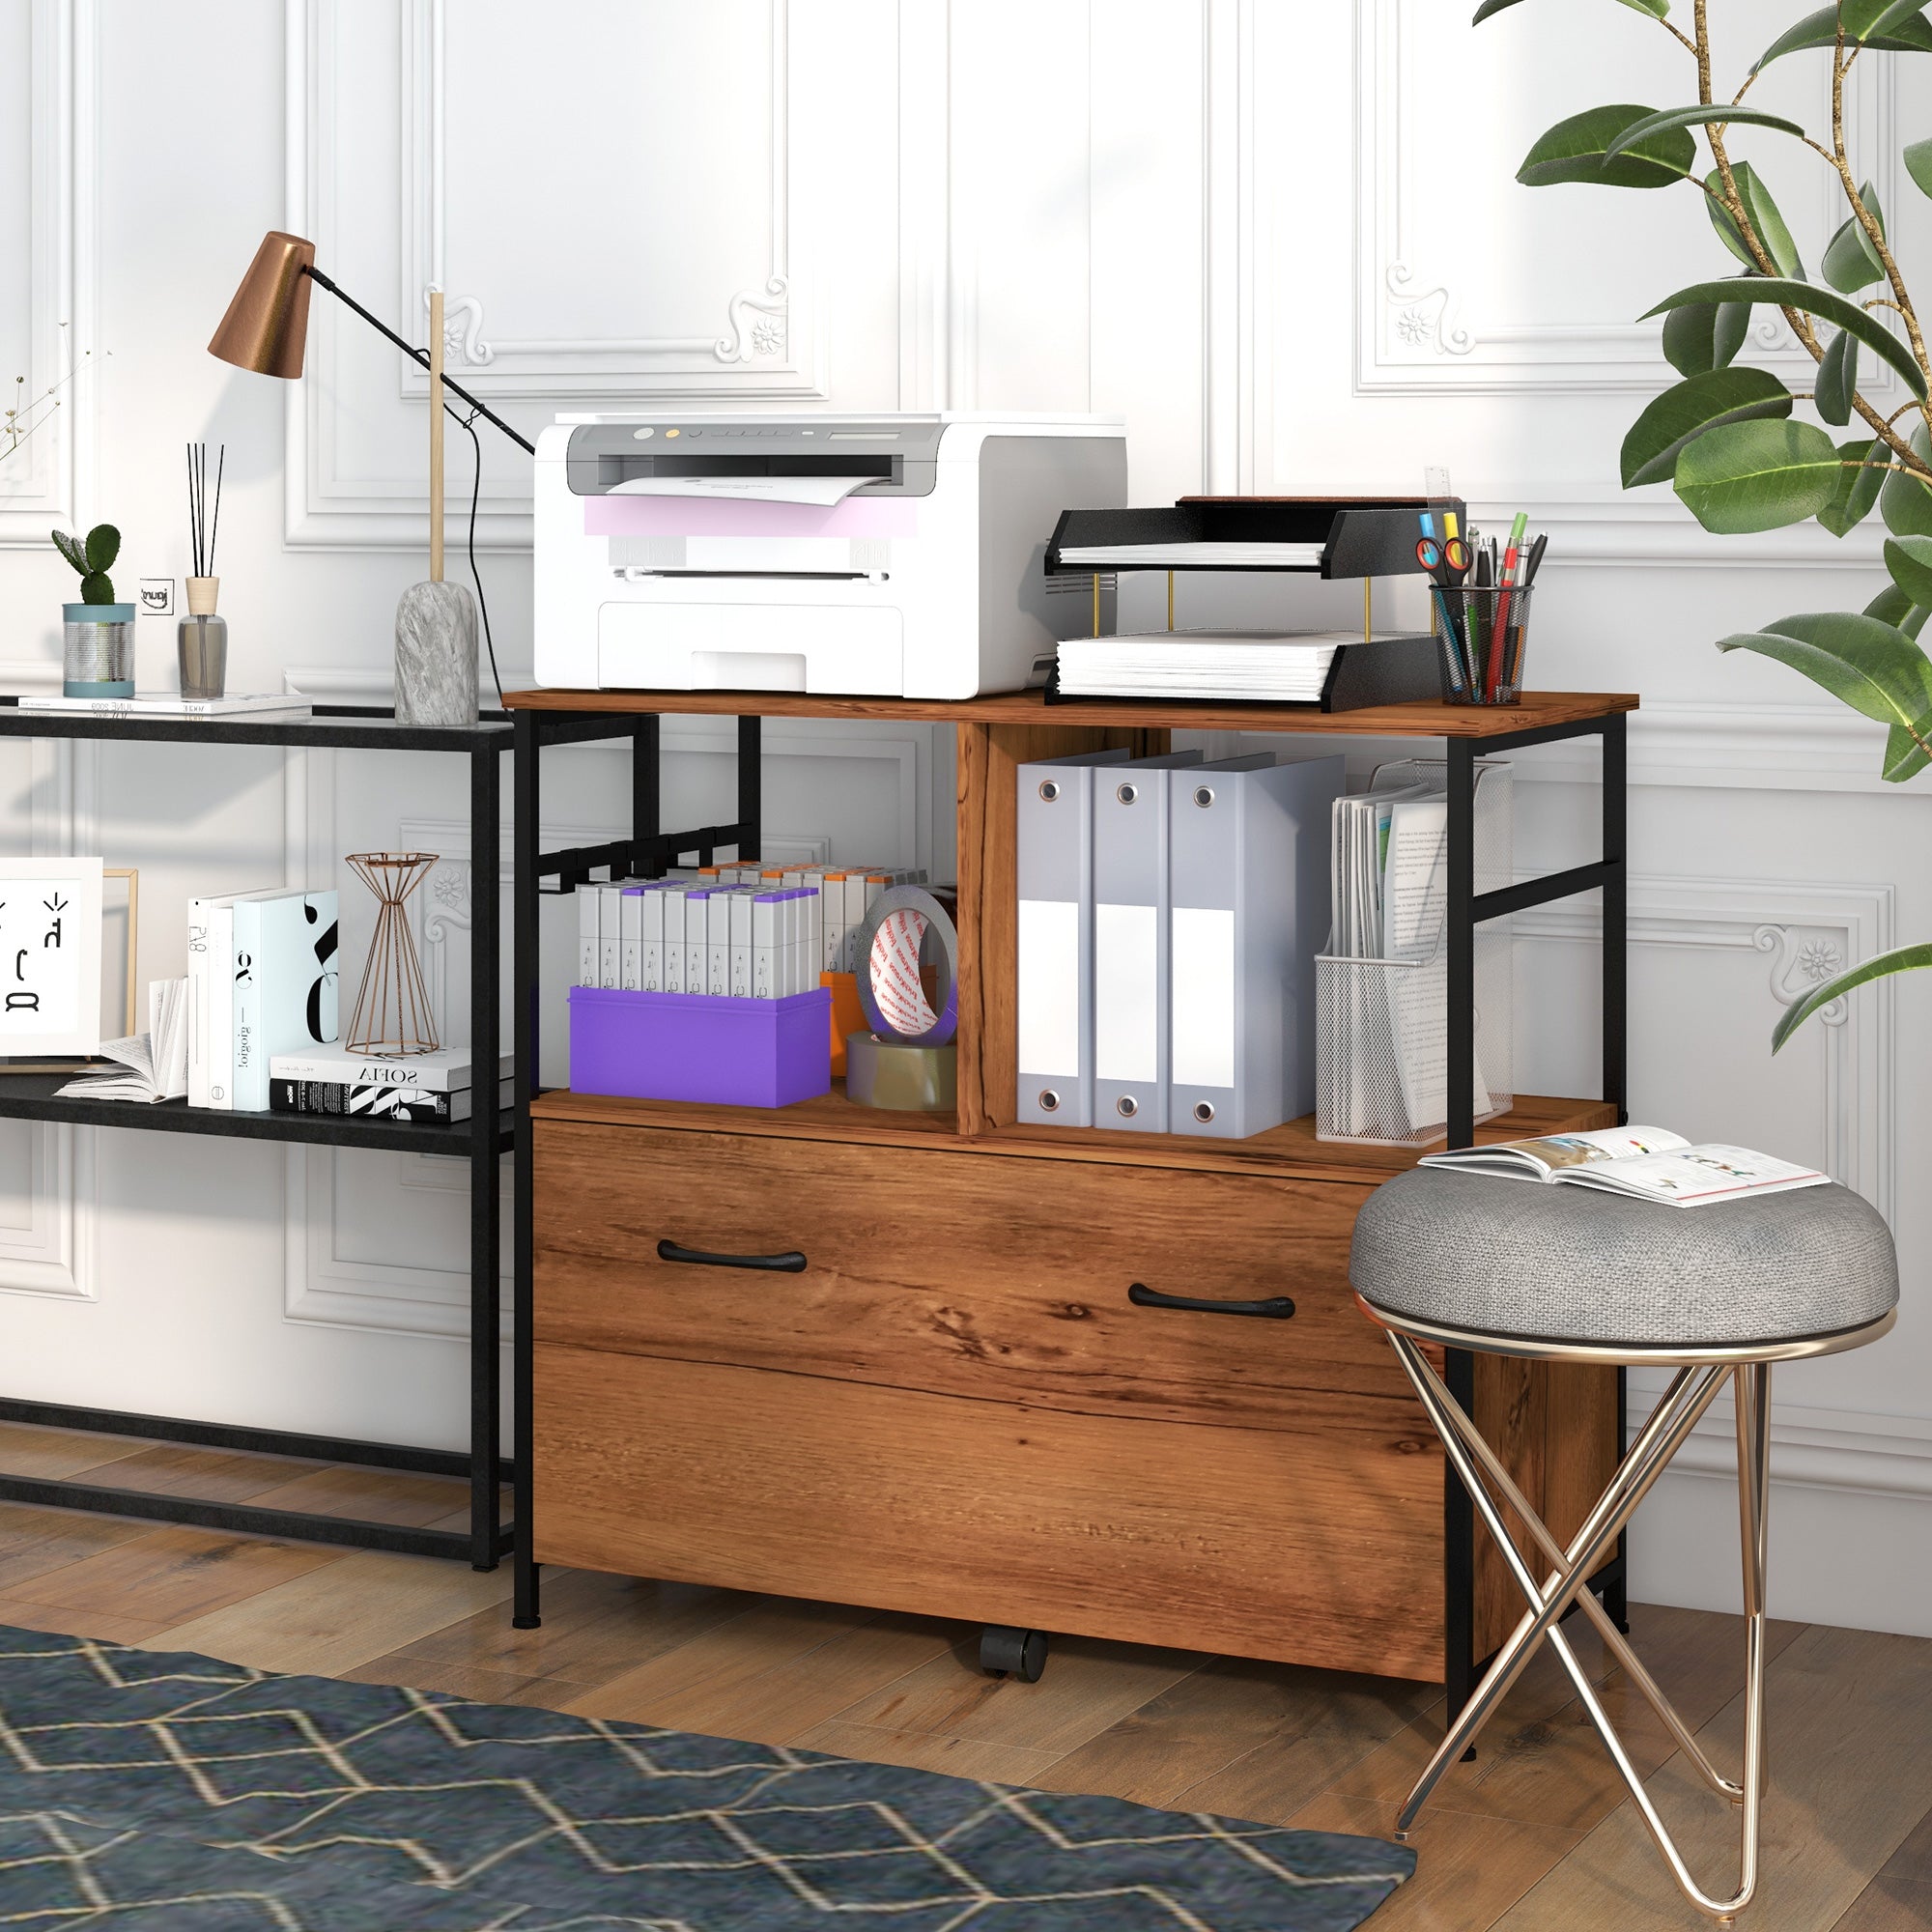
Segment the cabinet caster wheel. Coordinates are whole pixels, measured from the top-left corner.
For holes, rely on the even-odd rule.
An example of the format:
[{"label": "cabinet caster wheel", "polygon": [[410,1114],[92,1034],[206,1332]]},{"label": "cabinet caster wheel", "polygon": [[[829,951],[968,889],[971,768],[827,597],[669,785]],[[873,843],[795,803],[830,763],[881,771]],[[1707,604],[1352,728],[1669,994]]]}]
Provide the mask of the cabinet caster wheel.
[{"label": "cabinet caster wheel", "polygon": [[980,1666],[982,1672],[991,1677],[1013,1677],[1025,1683],[1037,1682],[1042,1674],[1048,1650],[1048,1637],[1044,1633],[1007,1626],[984,1626],[980,1650]]}]

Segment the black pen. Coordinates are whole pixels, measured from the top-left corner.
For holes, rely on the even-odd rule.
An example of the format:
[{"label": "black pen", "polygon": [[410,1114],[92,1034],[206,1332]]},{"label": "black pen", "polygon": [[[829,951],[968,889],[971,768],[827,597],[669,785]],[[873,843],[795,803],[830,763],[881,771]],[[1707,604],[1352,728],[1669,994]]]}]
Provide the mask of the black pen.
[{"label": "black pen", "polygon": [[1548,532],[1540,532],[1535,539],[1530,550],[1522,586],[1526,589],[1533,583],[1548,541]]}]

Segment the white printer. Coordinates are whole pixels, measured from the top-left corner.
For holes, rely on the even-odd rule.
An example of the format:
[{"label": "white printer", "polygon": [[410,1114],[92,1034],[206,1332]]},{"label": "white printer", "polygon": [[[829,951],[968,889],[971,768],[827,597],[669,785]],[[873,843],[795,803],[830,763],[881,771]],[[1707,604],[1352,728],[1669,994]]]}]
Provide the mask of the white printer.
[{"label": "white printer", "polygon": [[623,414],[565,416],[540,434],[535,460],[535,675],[544,686],[593,689],[742,689],[958,699],[1043,682],[1055,641],[1092,627],[1092,577],[1047,578],[1043,552],[1063,509],[1109,507],[1127,500],[1124,426],[1119,417],[934,414]]}]

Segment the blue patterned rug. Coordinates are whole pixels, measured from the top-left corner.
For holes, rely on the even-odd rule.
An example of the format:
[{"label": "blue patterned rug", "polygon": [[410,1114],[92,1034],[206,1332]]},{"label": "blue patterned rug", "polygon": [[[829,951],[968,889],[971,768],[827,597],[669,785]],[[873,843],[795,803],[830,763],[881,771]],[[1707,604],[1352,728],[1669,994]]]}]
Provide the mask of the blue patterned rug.
[{"label": "blue patterned rug", "polygon": [[1364,1920],[1415,1865],[1411,1851],[1378,1841],[1154,1810],[1115,1800],[1032,1791],[643,1726],[320,1678],[270,1675],[189,1654],[169,1654],[0,1627],[0,1925],[50,1932],[1344,1932]]}]

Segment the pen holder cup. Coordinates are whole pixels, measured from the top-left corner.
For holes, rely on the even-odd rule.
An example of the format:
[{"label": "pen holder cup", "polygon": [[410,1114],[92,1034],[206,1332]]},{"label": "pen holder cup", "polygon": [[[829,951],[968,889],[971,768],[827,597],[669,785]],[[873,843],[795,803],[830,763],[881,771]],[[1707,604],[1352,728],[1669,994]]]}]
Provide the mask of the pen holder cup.
[{"label": "pen holder cup", "polygon": [[1522,687],[1533,589],[1519,587],[1475,587],[1467,585],[1432,587],[1431,600],[1441,696],[1448,703],[1476,705],[1512,704],[1518,701]]},{"label": "pen holder cup", "polygon": [[[1423,1147],[1445,1140],[1447,1112],[1447,953],[1414,961],[1317,955],[1317,1139],[1398,1147]],[[1474,1094],[1476,1122],[1489,1120],[1512,1107],[1511,949],[1508,932],[1483,928],[1475,936]]]},{"label": "pen holder cup", "polygon": [[662,1100],[772,1108],[824,1095],[831,1088],[830,991],[822,987],[779,1000],[634,991],[578,986],[570,990],[570,1082],[576,1093]]}]

